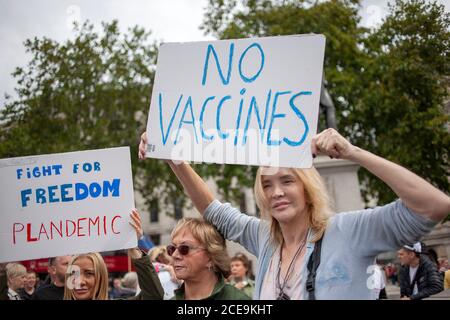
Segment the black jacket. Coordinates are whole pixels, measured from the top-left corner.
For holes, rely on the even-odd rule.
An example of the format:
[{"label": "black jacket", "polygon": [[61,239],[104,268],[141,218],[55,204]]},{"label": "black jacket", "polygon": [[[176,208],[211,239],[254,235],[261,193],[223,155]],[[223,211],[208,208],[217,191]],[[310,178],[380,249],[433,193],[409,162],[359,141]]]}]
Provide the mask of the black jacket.
[{"label": "black jacket", "polygon": [[[411,284],[411,282],[409,271],[410,270],[409,266],[404,266],[400,269],[399,278],[401,293],[401,297],[409,297],[413,300],[422,299],[443,291],[443,282],[441,277],[436,266],[427,256],[422,254],[420,258],[419,266],[414,280]],[[417,285],[418,293],[414,295],[412,294],[415,282]]]}]

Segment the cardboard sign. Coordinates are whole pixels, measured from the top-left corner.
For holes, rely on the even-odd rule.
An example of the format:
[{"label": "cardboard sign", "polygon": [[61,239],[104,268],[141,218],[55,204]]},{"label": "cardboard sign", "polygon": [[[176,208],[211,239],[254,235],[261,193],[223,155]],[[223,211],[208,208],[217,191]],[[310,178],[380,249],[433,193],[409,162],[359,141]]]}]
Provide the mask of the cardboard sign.
[{"label": "cardboard sign", "polygon": [[4,159],[0,159],[0,262],[16,261],[91,252],[97,252],[130,248],[138,245],[135,231],[129,224],[131,210],[134,206],[134,199],[129,146],[117,148]]},{"label": "cardboard sign", "polygon": [[309,168],[312,164],[310,143],[317,129],[325,43],[324,35],[301,35],[186,43],[165,43],[160,46],[156,74],[147,126],[148,145],[147,157],[189,161]]}]

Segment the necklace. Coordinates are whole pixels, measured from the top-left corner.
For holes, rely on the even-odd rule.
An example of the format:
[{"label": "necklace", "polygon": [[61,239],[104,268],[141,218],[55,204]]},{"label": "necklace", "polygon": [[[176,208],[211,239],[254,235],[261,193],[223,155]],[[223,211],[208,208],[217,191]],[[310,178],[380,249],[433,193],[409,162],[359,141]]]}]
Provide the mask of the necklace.
[{"label": "necklace", "polygon": [[283,281],[283,284],[280,283],[280,279],[282,260],[282,245],[280,248],[280,257],[278,266],[277,277],[277,287],[279,291],[278,295],[277,300],[290,300],[290,298],[284,291],[284,289],[291,275],[294,262],[304,247],[306,243],[307,237],[307,233],[304,239],[299,246],[293,258],[290,263],[286,272],[286,274]]}]

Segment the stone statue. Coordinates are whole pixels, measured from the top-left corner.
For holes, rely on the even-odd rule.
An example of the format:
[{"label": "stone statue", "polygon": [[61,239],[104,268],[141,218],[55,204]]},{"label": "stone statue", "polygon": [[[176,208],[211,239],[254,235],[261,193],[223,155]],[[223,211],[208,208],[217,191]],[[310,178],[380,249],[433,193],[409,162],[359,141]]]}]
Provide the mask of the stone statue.
[{"label": "stone statue", "polygon": [[[325,117],[326,128],[333,128],[337,130],[336,117],[335,107],[331,97],[326,87],[328,83],[327,82],[325,78],[325,75],[323,75],[322,82],[320,100],[320,108],[319,117],[320,117],[322,113]],[[322,131],[321,130],[320,127],[318,132]],[[319,123],[319,128],[320,126],[320,121]]]}]

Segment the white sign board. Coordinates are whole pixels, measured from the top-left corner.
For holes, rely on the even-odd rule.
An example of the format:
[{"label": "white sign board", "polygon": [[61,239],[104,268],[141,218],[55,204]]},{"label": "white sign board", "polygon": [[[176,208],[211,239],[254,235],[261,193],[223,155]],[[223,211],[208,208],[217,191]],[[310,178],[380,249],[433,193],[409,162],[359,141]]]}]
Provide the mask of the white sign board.
[{"label": "white sign board", "polygon": [[134,206],[134,199],[129,146],[117,148],[46,155],[4,159],[0,159],[0,262],[16,261],[91,252],[97,252],[130,248],[138,245],[135,231],[129,224],[131,210]]},{"label": "white sign board", "polygon": [[146,157],[203,162],[260,165],[307,168],[312,166],[310,143],[317,129],[325,44],[324,35],[301,35],[186,43],[165,43],[160,46],[156,73],[147,126],[148,145]]}]

